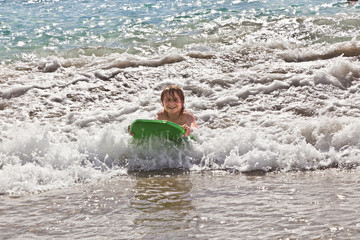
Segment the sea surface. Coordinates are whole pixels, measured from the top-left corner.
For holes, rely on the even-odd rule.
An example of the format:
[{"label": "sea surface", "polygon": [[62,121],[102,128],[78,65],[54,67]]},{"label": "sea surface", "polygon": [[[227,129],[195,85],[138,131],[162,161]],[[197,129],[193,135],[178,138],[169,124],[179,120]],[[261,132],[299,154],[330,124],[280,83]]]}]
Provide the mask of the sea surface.
[{"label": "sea surface", "polygon": [[[137,0],[133,1],[97,0],[0,0],[0,230],[2,239],[360,239],[359,209],[360,173],[360,3],[337,0],[216,0]],[[186,109],[196,115],[199,128],[193,130],[194,137],[177,146],[154,139],[140,144],[133,141],[126,128],[136,119],[152,119],[161,108],[160,93],[168,84],[176,84],[184,89]]]}]

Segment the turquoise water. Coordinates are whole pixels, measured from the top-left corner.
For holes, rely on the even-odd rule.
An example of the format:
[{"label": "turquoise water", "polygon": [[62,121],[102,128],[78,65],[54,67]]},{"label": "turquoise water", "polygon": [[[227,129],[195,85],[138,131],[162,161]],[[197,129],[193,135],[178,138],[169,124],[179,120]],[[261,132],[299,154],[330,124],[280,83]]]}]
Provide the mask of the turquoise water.
[{"label": "turquoise water", "polygon": [[256,31],[258,27],[262,27],[285,19],[301,17],[319,17],[330,18],[344,14],[357,15],[360,8],[357,4],[350,5],[342,1],[330,1],[304,0],[295,2],[286,0],[280,1],[276,0],[272,1],[234,0],[215,1],[203,0],[193,1],[187,0],[155,1],[113,1],[93,0],[57,1],[53,0],[41,1],[15,1],[0,1],[0,61],[5,62],[18,59],[23,60],[31,59],[37,56],[60,55],[69,57],[95,54],[99,56],[115,52],[148,55],[161,53],[170,49],[197,48],[205,51],[221,44],[230,44],[224,39],[235,33],[237,39],[244,34],[242,24],[257,26],[250,31]]},{"label": "turquoise water", "polygon": [[[4,239],[352,239],[359,239],[360,127],[360,28],[359,3],[347,3],[341,0],[317,1],[264,0],[184,1],[116,1],[112,0],[62,1],[0,0],[0,224],[0,231]],[[191,140],[180,147],[155,141],[136,146],[127,130],[135,119],[153,119],[162,106],[159,100],[162,89],[169,84],[179,85],[185,92],[185,108],[196,116],[199,128],[194,130],[195,141]]]}]

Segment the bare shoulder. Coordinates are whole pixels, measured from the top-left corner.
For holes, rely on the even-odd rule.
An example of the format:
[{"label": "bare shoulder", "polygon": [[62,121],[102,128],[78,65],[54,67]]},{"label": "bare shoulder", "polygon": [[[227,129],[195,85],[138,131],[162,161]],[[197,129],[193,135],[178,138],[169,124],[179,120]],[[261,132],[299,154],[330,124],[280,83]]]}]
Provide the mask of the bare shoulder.
[{"label": "bare shoulder", "polygon": [[194,115],[190,112],[188,111],[184,111],[184,113],[183,113],[186,119],[188,120],[195,121],[196,119]]},{"label": "bare shoulder", "polygon": [[196,123],[196,118],[191,112],[185,111],[183,114],[184,117],[186,121],[187,125],[191,126],[194,125],[192,126],[197,126]]},{"label": "bare shoulder", "polygon": [[157,112],[156,117],[157,120],[166,120],[166,115],[164,110],[159,110],[161,111]]}]

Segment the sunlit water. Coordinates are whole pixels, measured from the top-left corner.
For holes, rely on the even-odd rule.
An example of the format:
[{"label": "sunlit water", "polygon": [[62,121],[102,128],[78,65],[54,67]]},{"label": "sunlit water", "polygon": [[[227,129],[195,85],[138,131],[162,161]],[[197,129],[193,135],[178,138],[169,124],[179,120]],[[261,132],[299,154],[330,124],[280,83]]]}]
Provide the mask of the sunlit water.
[{"label": "sunlit water", "polygon": [[90,184],[80,185],[67,189],[47,191],[39,194],[17,197],[2,196],[0,200],[3,225],[0,227],[3,239],[142,239],[310,239],[357,239],[360,233],[359,208],[358,194],[359,188],[358,171],[325,170],[316,172],[274,173],[263,175],[230,174],[225,172],[183,173],[140,175],[130,175]]},{"label": "sunlit water", "polygon": [[[63,1],[0,1],[0,217],[2,237],[6,239],[72,238],[91,239],[167,239],[171,237],[189,239],[357,239],[359,232],[357,193],[359,181],[360,131],[359,58],[360,4],[341,1],[217,1]],[[169,84],[177,84],[185,90],[187,108],[196,116],[199,127],[193,134],[194,138],[179,146],[153,141],[140,145],[134,144],[126,128],[137,118],[152,119],[161,107],[159,99],[162,89]]]}]

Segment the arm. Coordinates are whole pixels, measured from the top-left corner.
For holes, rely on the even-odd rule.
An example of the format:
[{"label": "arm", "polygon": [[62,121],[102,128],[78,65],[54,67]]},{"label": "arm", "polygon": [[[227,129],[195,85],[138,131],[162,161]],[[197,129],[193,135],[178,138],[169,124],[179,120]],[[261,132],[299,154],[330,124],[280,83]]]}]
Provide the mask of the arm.
[{"label": "arm", "polygon": [[189,136],[191,134],[192,130],[192,128],[198,128],[196,121],[196,119],[192,114],[188,113],[187,112],[186,120],[186,124],[185,124],[181,126],[185,129],[185,133],[184,136]]}]

